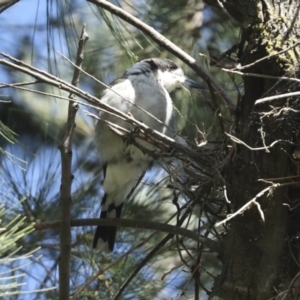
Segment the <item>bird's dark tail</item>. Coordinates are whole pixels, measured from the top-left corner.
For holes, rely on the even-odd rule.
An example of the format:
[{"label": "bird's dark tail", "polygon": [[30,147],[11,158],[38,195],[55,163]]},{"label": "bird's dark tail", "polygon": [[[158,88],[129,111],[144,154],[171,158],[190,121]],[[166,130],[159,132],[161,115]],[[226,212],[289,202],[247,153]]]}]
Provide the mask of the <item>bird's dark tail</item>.
[{"label": "bird's dark tail", "polygon": [[[101,251],[106,252],[108,253],[113,251],[116,237],[117,227],[115,226],[97,226],[94,236],[93,245],[93,249],[97,252]],[[107,211],[101,211],[100,219],[113,218],[120,218],[121,216],[122,209],[123,205],[123,201],[117,208],[114,204],[110,204]],[[106,199],[106,194],[103,199],[104,202]]]},{"label": "bird's dark tail", "polygon": [[[105,193],[101,203],[101,212],[100,219],[113,218],[120,218],[123,205],[132,195],[136,187],[142,179],[144,172],[141,175],[141,171],[146,170],[149,166],[149,162],[147,161],[137,165],[126,161],[113,164],[109,164],[104,170],[104,178],[103,188]],[[97,252],[101,251],[110,253],[109,252],[113,251],[115,242],[117,229],[116,226],[98,226],[95,233],[93,243],[93,249]]]}]

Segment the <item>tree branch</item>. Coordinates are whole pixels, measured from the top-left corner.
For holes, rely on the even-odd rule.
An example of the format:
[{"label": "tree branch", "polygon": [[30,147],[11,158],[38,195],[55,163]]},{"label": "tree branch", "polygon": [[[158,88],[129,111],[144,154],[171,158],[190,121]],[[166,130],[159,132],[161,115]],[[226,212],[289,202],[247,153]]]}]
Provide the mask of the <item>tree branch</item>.
[{"label": "tree branch", "polygon": [[[71,187],[73,176],[71,172],[72,158],[72,143],[73,133],[76,125],[75,122],[75,117],[78,109],[78,105],[76,102],[76,96],[74,93],[70,93],[69,98],[70,100],[68,108],[68,113],[65,134],[61,145],[58,147],[61,153],[62,171],[60,197],[61,212],[60,231],[60,246],[59,269],[59,299],[62,300],[69,299],[70,293],[70,289],[69,285],[70,279],[70,263],[71,241],[71,226],[70,222],[71,218],[70,216],[71,204]],[[88,37],[85,24],[84,25],[81,34],[77,52],[76,65],[81,67],[84,55],[84,47]],[[77,86],[79,82],[80,71],[76,67],[73,74],[72,85]]]},{"label": "tree branch", "polygon": [[[95,226],[99,225],[104,226],[116,226],[128,228],[137,228],[142,229],[155,230],[168,233],[175,235],[180,235],[198,242],[205,243],[206,247],[210,247],[217,242],[203,237],[199,235],[199,234],[187,229],[172,225],[148,221],[131,219],[122,219],[124,218],[117,219],[109,218],[105,219],[93,218],[89,218],[87,219],[74,219],[70,220],[70,224],[72,227],[91,226]],[[35,230],[39,230],[52,229],[58,228],[62,223],[61,221],[55,221],[51,222],[36,223],[34,226]]]},{"label": "tree branch", "polygon": [[139,29],[144,33],[148,35],[157,43],[162,47],[169,51],[189,66],[205,81],[209,84],[212,84],[215,89],[221,96],[230,109],[235,109],[235,103],[229,96],[225,91],[214,78],[211,74],[206,71],[194,58],[189,55],[176,45],[159,33],[152,27],[146,24],[135,17],[121,8],[114,5],[111,2],[103,0],[86,0],[106,10],[122,19],[128,23]]},{"label": "tree branch", "polygon": [[0,2],[0,14],[2,13],[9,8],[21,0],[4,0]]}]

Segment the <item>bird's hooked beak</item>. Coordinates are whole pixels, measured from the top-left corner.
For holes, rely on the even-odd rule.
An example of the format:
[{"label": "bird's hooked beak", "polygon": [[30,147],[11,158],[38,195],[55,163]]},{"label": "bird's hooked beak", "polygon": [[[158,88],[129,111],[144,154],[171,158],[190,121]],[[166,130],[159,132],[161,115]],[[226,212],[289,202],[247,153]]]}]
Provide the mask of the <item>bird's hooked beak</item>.
[{"label": "bird's hooked beak", "polygon": [[184,77],[183,85],[189,88],[200,89],[204,89],[204,86],[191,79],[187,77]]}]

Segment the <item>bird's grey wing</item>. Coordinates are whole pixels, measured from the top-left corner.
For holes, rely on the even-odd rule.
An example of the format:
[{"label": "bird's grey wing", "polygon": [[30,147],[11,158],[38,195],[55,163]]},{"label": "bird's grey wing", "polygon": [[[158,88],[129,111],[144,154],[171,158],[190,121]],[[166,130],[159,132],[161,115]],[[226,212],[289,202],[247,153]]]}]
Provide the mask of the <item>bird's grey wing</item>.
[{"label": "bird's grey wing", "polygon": [[[126,146],[123,139],[110,128],[105,121],[115,124],[119,126],[128,130],[132,130],[130,124],[113,114],[104,111],[100,111],[99,116],[101,120],[97,121],[95,129],[95,138],[99,154],[102,161],[104,163],[112,161],[116,161],[122,156]],[[115,86],[112,86],[112,90],[106,89],[100,101],[115,108],[127,114],[131,108],[130,102],[134,100],[134,90],[130,84],[126,84],[126,80],[119,80]]]}]

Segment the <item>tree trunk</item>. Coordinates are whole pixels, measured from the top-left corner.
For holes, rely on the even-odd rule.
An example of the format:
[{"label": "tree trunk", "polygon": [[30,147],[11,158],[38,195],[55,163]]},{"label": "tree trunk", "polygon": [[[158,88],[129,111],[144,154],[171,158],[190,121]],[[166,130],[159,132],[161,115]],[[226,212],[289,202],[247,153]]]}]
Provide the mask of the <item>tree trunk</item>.
[{"label": "tree trunk", "polygon": [[[300,82],[256,77],[244,77],[244,94],[236,112],[237,118],[235,130],[232,134],[252,148],[268,146],[277,141],[272,148],[260,150],[252,150],[241,144],[236,144],[236,151],[226,176],[228,184],[229,196],[235,211],[255,197],[264,212],[265,221],[262,220],[256,205],[250,206],[244,213],[237,216],[228,224],[228,231],[224,241],[223,251],[220,258],[223,264],[223,268],[215,283],[210,299],[263,299],[300,299],[299,282],[296,276],[299,270],[296,261],[299,256],[297,245],[297,228],[300,223],[300,215],[296,208],[299,203],[299,194],[295,177],[298,173],[298,163],[295,150],[299,140],[299,96],[279,99],[255,105],[255,101],[264,97],[298,91]],[[267,56],[271,57],[256,63],[242,71],[246,73],[254,73],[262,75],[281,76],[299,78],[299,46],[293,47],[299,40],[300,31],[299,0],[235,0],[219,1],[207,0],[208,4],[218,6],[218,2],[222,2],[228,13],[242,24],[242,35],[246,43],[241,59],[241,65],[247,65]],[[272,185],[274,186],[261,195],[259,193]],[[288,48],[290,49],[277,55],[273,54]]]}]

